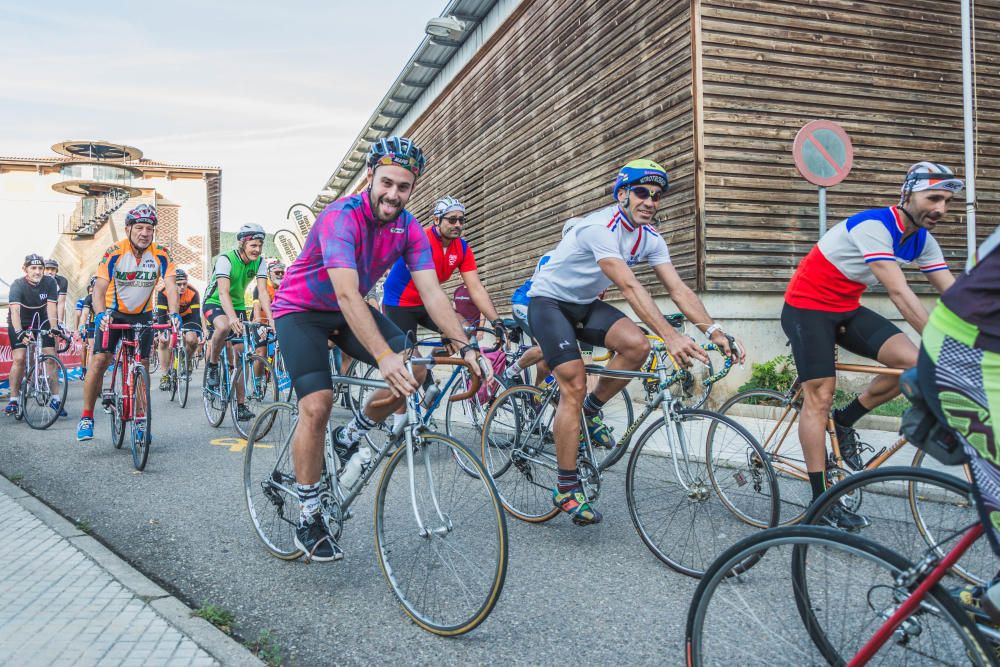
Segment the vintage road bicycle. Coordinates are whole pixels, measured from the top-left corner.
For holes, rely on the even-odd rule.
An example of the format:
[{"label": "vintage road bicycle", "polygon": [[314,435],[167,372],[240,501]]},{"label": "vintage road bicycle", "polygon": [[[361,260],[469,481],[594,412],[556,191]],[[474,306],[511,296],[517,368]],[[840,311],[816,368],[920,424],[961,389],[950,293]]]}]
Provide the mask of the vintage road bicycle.
[{"label": "vintage road bicycle", "polygon": [[[224,419],[228,408],[235,428],[244,437],[248,437],[253,418],[243,421],[238,418],[238,391],[243,390],[245,405],[256,418],[267,406],[279,401],[278,381],[268,360],[256,354],[255,349],[261,341],[270,342],[274,335],[265,324],[243,321],[241,335],[231,335],[225,339],[225,348],[219,356],[219,383],[217,388],[208,387],[208,363],[204,369],[202,395],[205,414],[211,426],[218,427]],[[242,350],[237,352],[234,345],[242,345]],[[262,331],[267,332],[265,336],[259,336]],[[206,341],[206,346],[210,345],[210,341]]]},{"label": "vintage road bicycle", "polygon": [[[610,450],[596,447],[591,440],[581,411],[581,444],[576,466],[585,494],[592,503],[599,498],[605,472],[631,449],[625,477],[625,491],[630,515],[640,537],[653,554],[672,569],[692,577],[700,577],[714,556],[748,530],[777,525],[779,499],[777,478],[761,448],[745,430],[730,419],[710,411],[683,407],[670,391],[671,384],[680,380],[683,374],[666,370],[675,368],[662,342],[653,342],[654,353],[659,356],[656,373],[616,370],[597,365],[586,365],[587,374],[617,378],[656,380],[660,389],[638,417],[615,424],[603,419],[616,441]],[[522,521],[536,523],[550,520],[561,512],[551,502],[558,471],[552,427],[559,394],[557,383],[545,390],[526,386],[515,386],[498,395],[486,416],[481,443],[481,458],[493,479],[506,510]],[[715,382],[726,375],[733,361],[726,359],[721,369],[705,382]],[[641,434],[632,447],[632,439],[651,414],[661,413]],[[716,345],[707,343],[702,349],[719,352]],[[714,426],[715,441],[708,441],[708,430]]]},{"label": "vintage road bicycle", "polygon": [[[23,419],[32,429],[43,430],[55,423],[64,408],[68,389],[68,377],[66,367],[58,356],[70,348],[71,339],[61,336],[58,330],[44,329],[34,326],[24,329],[32,334],[32,341],[26,345],[24,373],[19,391],[18,409],[14,416],[18,420]],[[45,354],[43,344],[43,337],[50,335],[57,337],[62,341],[62,345],[57,348],[56,355]]]},{"label": "vintage road bicycle", "polygon": [[[384,461],[375,493],[375,550],[383,575],[405,613],[421,628],[437,635],[452,636],[467,633],[483,622],[495,606],[502,590],[508,561],[506,519],[494,485],[471,450],[452,437],[429,430],[418,418],[418,398],[415,393],[407,399],[407,420],[390,433],[373,429],[361,443],[372,455],[353,484],[342,483],[345,467],[333,444],[333,425],[327,425],[320,498],[322,519],[335,539],[339,539],[354,503]],[[249,433],[244,458],[244,486],[247,506],[256,534],[272,555],[289,561],[304,555],[293,543],[300,512],[290,448],[298,420],[298,406],[284,402],[267,407],[256,419]],[[410,373],[415,365],[467,365],[464,360],[451,358],[410,358],[406,363]],[[387,389],[384,381],[333,375],[333,383]],[[451,394],[449,401],[468,399],[479,387],[475,380],[467,392]],[[476,470],[471,476],[459,462]]]}]

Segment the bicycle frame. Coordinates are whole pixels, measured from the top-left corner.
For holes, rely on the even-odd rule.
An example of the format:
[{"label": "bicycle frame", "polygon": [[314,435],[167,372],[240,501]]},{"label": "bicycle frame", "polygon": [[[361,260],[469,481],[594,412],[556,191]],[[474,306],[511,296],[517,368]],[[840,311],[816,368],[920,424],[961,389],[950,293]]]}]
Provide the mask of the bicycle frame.
[{"label": "bicycle frame", "polygon": [[[103,344],[107,347],[110,330],[132,331],[135,335],[130,338],[124,336],[119,340],[114,357],[114,364],[121,364],[123,369],[122,404],[121,418],[125,421],[133,421],[135,407],[131,401],[133,386],[132,378],[134,366],[142,363],[138,338],[142,330],[147,327],[153,330],[172,330],[171,348],[176,344],[176,332],[170,324],[118,324],[110,323],[107,331],[103,332],[104,339]],[[108,391],[114,397],[117,374],[112,374],[111,384]],[[131,347],[132,353],[128,352]]]},{"label": "bicycle frame", "polygon": [[859,667],[866,664],[891,637],[904,621],[915,612],[929,590],[939,583],[951,568],[984,533],[984,528],[979,521],[967,530],[957,545],[939,561],[936,556],[929,555],[908,570],[900,574],[895,583],[899,586],[910,586],[923,575],[928,574],[865,644],[855,656],[847,663],[848,667]]},{"label": "bicycle frame", "polygon": [[[789,413],[793,411],[793,405],[802,399],[802,388],[797,380],[786,393],[787,403],[775,424],[761,444],[771,455],[772,464],[776,472],[781,471],[802,480],[808,480],[808,473],[805,467],[782,455],[781,449],[793,426],[797,420],[797,416],[788,421],[785,426],[785,420]],[[837,371],[900,376],[903,370],[869,365],[844,364],[837,362],[834,367]],[[864,470],[878,468],[902,448],[907,442],[906,437],[900,437],[889,447],[865,464]],[[844,462],[842,457],[833,419],[832,414],[828,416],[826,429],[831,441],[833,456],[838,468],[844,469]],[[772,448],[768,446],[784,424],[784,430]]]}]

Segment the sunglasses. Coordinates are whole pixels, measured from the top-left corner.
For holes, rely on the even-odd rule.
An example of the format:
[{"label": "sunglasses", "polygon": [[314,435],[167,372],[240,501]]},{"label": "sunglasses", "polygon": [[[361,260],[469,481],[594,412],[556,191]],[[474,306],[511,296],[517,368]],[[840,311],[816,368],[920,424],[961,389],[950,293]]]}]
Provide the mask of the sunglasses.
[{"label": "sunglasses", "polygon": [[272,275],[273,275],[277,277],[282,277],[285,275],[285,271],[272,271]]},{"label": "sunglasses", "polygon": [[647,188],[640,186],[635,186],[630,188],[630,192],[636,195],[641,200],[652,199],[653,202],[659,202],[663,194],[663,190],[654,192]]},{"label": "sunglasses", "polygon": [[460,216],[456,217],[443,217],[442,219],[452,224],[457,224],[464,225],[466,220],[465,216]]}]

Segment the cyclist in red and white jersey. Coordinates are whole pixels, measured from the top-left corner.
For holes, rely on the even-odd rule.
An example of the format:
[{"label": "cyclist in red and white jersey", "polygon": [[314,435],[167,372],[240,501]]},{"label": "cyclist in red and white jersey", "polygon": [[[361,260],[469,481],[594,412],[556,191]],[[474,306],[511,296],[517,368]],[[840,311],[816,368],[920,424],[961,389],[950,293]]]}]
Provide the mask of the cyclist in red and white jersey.
[{"label": "cyclist in red and white jersey", "polygon": [[[948,268],[940,247],[930,232],[945,216],[952,198],[964,185],[947,167],[926,160],[910,166],[904,181],[898,206],[862,211],[830,229],[801,261],[788,286],[781,318],[782,328],[788,337],[805,397],[798,429],[814,499],[825,490],[825,430],[835,390],[835,345],[893,368],[909,368],[917,363],[918,348],[890,320],[860,304],[861,295],[870,287],[881,284],[904,319],[920,334],[929,314],[907,283],[900,264],[916,264],[939,293],[944,292],[955,280]],[[833,413],[842,454],[850,467],[862,467],[854,425],[864,414],[899,395],[898,379],[893,376],[878,376],[861,395]],[[855,529],[865,526],[865,519],[838,506],[834,522],[842,528]]]}]

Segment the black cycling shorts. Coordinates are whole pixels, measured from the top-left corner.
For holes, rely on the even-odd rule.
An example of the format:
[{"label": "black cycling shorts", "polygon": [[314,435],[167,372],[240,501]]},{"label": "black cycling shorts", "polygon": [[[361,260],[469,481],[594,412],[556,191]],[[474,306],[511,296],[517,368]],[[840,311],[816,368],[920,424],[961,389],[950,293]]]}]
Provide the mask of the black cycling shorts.
[{"label": "black cycling shorts", "polygon": [[781,325],[790,342],[798,376],[801,381],[830,377],[835,377],[835,346],[839,345],[853,353],[876,361],[880,349],[887,340],[901,331],[896,325],[877,313],[864,307],[845,312],[833,312],[798,308],[785,303],[781,315]]},{"label": "black cycling shorts", "polygon": [[405,334],[409,334],[411,341],[416,342],[418,325],[435,332],[440,332],[440,328],[435,324],[424,306],[415,306],[409,307],[383,305],[383,311],[386,317],[392,322]]},{"label": "black cycling shorts", "polygon": [[[129,330],[108,330],[108,346],[103,346],[104,332],[98,329],[95,333],[93,348],[93,354],[100,354],[106,352],[114,352],[124,333],[132,340],[135,332]],[[147,328],[142,331],[138,339],[140,358],[145,359],[150,358],[154,336],[153,330]],[[134,315],[115,313],[111,323],[127,323],[131,324],[140,323],[152,323],[152,315],[148,313]]]},{"label": "black cycling shorts", "polygon": [[602,301],[595,301],[589,304],[579,304],[561,301],[546,297],[532,297],[529,305],[528,316],[530,327],[542,351],[547,365],[552,369],[565,362],[582,359],[577,340],[592,345],[604,347],[606,334],[610,327],[625,316],[621,311]]},{"label": "black cycling shorts", "polygon": [[[338,311],[290,312],[276,319],[277,335],[285,365],[298,398],[320,390],[332,390],[330,358],[328,341],[332,341],[348,355],[370,365],[377,365],[374,358],[351,331],[343,314]],[[395,353],[406,349],[406,335],[392,322],[375,308],[368,307],[381,334]]]},{"label": "black cycling shorts", "polygon": [[[8,321],[8,335],[12,350],[27,348],[26,343],[17,341],[12,323]],[[42,335],[42,348],[55,348],[55,341],[53,335]],[[48,328],[48,320],[40,324],[38,328],[44,329]],[[22,328],[29,328],[32,326],[30,322],[26,325],[22,324]]]},{"label": "black cycling shorts", "polygon": [[[215,331],[214,320],[220,316],[226,315],[221,305],[211,304],[205,304],[202,308],[207,326],[207,333],[208,337],[212,337]],[[237,317],[241,321],[250,321],[245,310],[236,310]]]}]

